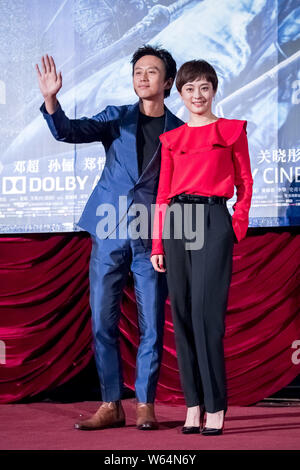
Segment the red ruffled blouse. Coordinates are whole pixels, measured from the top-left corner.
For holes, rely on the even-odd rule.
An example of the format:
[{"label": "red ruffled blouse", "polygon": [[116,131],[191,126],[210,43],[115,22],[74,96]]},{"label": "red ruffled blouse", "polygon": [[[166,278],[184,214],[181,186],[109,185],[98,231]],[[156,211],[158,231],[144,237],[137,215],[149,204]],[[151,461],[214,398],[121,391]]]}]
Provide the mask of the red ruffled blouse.
[{"label": "red ruffled blouse", "polygon": [[172,197],[182,193],[210,196],[214,195],[229,198],[233,198],[235,185],[237,189],[237,200],[233,206],[234,212],[232,218],[233,228],[238,242],[246,236],[249,222],[249,212],[251,203],[253,182],[250,161],[246,128],[247,121],[242,120],[219,118],[218,120],[205,126],[195,127],[190,127],[186,124],[160,135],[160,140],[162,144],[161,155],[161,165],[159,183],[154,218],[151,256],[155,254],[164,254],[162,239],[163,225],[166,209]]}]

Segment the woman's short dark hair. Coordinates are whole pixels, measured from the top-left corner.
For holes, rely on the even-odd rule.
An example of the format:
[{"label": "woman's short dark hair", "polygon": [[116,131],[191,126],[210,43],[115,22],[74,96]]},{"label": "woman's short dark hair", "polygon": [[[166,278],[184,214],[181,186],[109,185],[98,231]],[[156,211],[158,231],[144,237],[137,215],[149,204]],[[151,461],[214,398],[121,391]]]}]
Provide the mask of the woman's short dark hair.
[{"label": "woman's short dark hair", "polygon": [[[132,71],[134,74],[134,68],[137,61],[144,56],[148,55],[152,55],[157,57],[161,59],[165,66],[166,74],[165,79],[167,80],[170,78],[175,79],[176,74],[177,70],[176,63],[171,54],[165,49],[161,48],[157,46],[153,46],[146,44],[135,51],[132,57],[131,64],[134,66]],[[171,88],[164,91],[164,96],[167,97],[170,95]]]},{"label": "woman's short dark hair", "polygon": [[197,79],[205,78],[209,83],[211,81],[214,92],[218,91],[217,90],[218,84],[218,78],[215,70],[209,63],[204,60],[191,60],[183,64],[178,71],[176,79],[176,88],[180,93],[185,83],[191,82]]}]

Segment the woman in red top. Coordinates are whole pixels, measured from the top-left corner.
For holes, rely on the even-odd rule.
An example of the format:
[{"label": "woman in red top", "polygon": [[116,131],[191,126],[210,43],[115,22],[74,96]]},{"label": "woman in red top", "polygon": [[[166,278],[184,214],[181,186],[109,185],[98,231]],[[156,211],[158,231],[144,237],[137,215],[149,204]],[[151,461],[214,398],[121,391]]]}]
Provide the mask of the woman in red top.
[{"label": "woman in red top", "polygon": [[[160,177],[155,210],[151,259],[154,269],[159,272],[166,271],[174,326],[177,355],[181,380],[187,407],[187,415],[182,433],[222,434],[225,414],[227,410],[227,395],[223,340],[225,329],[225,316],[232,270],[232,259],[233,245],[243,239],[247,232],[253,184],[246,131],[247,121],[219,118],[212,113],[212,101],[217,90],[218,79],[214,68],[205,61],[195,60],[183,64],[177,73],[176,86],[189,112],[189,121],[180,127],[159,136],[162,144]],[[237,200],[233,206],[234,214],[230,215],[226,203],[234,194],[234,185],[237,190]],[[202,428],[205,411],[206,415],[206,427]]]}]

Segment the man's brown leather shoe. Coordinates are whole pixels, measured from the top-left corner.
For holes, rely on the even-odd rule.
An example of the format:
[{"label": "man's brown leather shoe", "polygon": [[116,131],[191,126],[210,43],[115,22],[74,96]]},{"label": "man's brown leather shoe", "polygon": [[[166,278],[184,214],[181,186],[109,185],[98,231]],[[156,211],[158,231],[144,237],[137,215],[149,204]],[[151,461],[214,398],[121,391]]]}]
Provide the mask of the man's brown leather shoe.
[{"label": "man's brown leather shoe", "polygon": [[122,406],[121,401],[115,402],[103,402],[97,411],[89,419],[75,423],[75,428],[81,430],[93,430],[125,426],[125,415],[124,410]]},{"label": "man's brown leather shoe", "polygon": [[136,411],[137,419],[136,425],[138,430],[155,430],[159,428],[158,423],[155,416],[154,409],[154,404],[152,403],[137,403]]}]

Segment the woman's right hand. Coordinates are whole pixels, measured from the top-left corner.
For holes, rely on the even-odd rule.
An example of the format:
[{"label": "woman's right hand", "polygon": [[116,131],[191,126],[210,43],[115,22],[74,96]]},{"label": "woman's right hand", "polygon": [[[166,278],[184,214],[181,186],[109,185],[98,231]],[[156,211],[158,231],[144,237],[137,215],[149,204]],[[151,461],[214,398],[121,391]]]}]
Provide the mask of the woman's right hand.
[{"label": "woman's right hand", "polygon": [[44,98],[47,111],[51,114],[54,112],[57,105],[56,95],[62,86],[62,76],[61,72],[56,73],[56,68],[55,63],[53,57],[47,55],[42,57],[41,64],[42,72],[36,63],[36,68],[40,90]]},{"label": "woman's right hand", "polygon": [[158,272],[166,272],[166,270],[164,266],[164,255],[160,254],[156,255],[152,255],[150,259],[154,269]]}]

